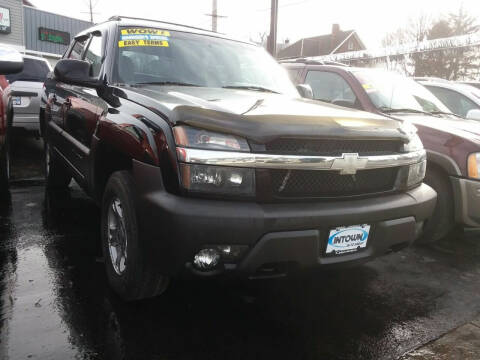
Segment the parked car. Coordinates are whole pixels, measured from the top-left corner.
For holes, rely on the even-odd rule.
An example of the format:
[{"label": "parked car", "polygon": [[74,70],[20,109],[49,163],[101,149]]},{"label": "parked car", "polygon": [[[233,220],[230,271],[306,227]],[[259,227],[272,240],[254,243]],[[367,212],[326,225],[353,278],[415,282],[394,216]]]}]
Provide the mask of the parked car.
[{"label": "parked car", "polygon": [[23,67],[23,61],[20,53],[13,49],[5,47],[0,47],[0,123],[0,194],[7,192],[10,172],[10,155],[9,151],[11,122],[13,115],[13,108],[8,83],[5,77],[5,74],[11,74],[21,71]]},{"label": "parked car", "polygon": [[429,90],[452,112],[464,118],[475,120],[480,120],[480,90],[472,86],[449,81],[417,80],[421,84]]},{"label": "parked car", "polygon": [[174,24],[117,17],[79,33],[54,70],[54,77],[46,82],[45,134],[46,141],[47,185],[49,189],[66,190],[72,177],[101,205],[102,241],[107,275],[112,288],[125,299],[130,300],[156,295],[164,291],[170,278],[183,275],[209,276],[229,273],[252,278],[283,277],[291,268],[328,267],[365,261],[410,245],[435,207],[436,193],[424,183],[425,152],[417,135],[399,122],[379,116],[302,99],[284,71],[261,47],[230,39],[217,33]]},{"label": "parked car", "polygon": [[46,79],[48,73],[52,71],[50,64],[46,59],[39,57],[27,55],[23,55],[24,61],[24,67],[21,73],[6,75],[12,90],[12,95],[14,110],[13,128],[21,129],[26,131],[31,134],[38,135],[40,130],[39,125],[40,101],[43,85]]},{"label": "parked car", "polygon": [[480,193],[480,174],[477,170],[480,165],[480,128],[477,122],[469,121],[454,115],[429,91],[413,80],[391,72],[377,69],[365,69],[352,67],[291,63],[283,63],[296,83],[309,85],[313,92],[313,97],[318,100],[384,115],[396,119],[410,122],[418,128],[418,133],[426,149],[428,162],[425,182],[434,188],[438,194],[437,204],[432,220],[425,225],[423,241],[433,241],[441,239],[454,230],[456,225],[476,227],[480,226],[480,199],[476,194]]}]

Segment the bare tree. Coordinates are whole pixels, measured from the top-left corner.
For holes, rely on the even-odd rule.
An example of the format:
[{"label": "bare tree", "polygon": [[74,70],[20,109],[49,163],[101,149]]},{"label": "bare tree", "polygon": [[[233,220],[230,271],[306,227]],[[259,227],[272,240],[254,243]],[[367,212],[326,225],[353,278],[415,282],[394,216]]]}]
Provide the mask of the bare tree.
[{"label": "bare tree", "polygon": [[[426,15],[422,14],[418,18],[410,19],[407,26],[386,35],[382,42],[384,46],[400,46],[407,43],[412,44],[418,44],[426,40],[432,40],[454,36],[466,35],[471,34],[479,30],[476,20],[465,11],[462,6],[458,11],[442,17],[434,21]],[[450,49],[434,50],[428,52],[416,53],[404,58],[404,64],[405,72],[415,76],[434,76],[454,80],[471,77],[474,72],[478,72],[480,58],[478,52],[468,48],[454,48]],[[408,71],[409,68],[414,71]]]}]

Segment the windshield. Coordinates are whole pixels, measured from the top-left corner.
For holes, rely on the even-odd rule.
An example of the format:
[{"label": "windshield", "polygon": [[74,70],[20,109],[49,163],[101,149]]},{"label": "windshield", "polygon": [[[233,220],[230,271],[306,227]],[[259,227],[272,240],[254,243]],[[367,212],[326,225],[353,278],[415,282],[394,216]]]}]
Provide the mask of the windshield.
[{"label": "windshield", "polygon": [[444,105],[427,89],[413,80],[404,76],[392,72],[377,70],[363,70],[353,72],[362,85],[371,100],[377,109],[383,110],[394,109],[407,109],[428,112],[450,112],[448,108]]},{"label": "windshield", "polygon": [[217,88],[226,87],[237,87],[276,92],[298,97],[299,95],[284,69],[262,48],[240,42],[202,35],[156,29],[136,28],[124,28],[120,31],[118,45],[117,82],[134,85],[144,83],[170,83]]},{"label": "windshield", "polygon": [[22,72],[14,74],[6,75],[7,80],[11,83],[18,81],[22,81],[45,82],[47,76],[50,71],[50,69],[45,61],[28,58],[24,58],[24,66]]}]

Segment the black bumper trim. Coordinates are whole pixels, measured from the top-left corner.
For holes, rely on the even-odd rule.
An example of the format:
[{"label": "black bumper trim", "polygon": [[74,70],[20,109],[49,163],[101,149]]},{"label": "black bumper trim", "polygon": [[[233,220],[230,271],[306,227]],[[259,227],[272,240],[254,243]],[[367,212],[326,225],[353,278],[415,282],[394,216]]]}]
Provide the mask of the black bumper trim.
[{"label": "black bumper trim", "polygon": [[[248,245],[252,250],[267,234],[298,232],[302,234],[299,241],[308,243],[307,250],[301,247],[295,250],[301,253],[308,252],[318,255],[320,250],[312,248],[311,241],[319,242],[319,237],[325,237],[328,230],[337,226],[363,224],[372,224],[375,229],[374,243],[379,238],[388,239],[383,241],[387,250],[397,243],[399,235],[407,244],[415,240],[415,225],[429,218],[433,212],[436,201],[436,192],[431,188],[424,184],[407,192],[380,197],[347,201],[337,201],[306,203],[264,204],[249,202],[211,200],[183,197],[168,193],[163,189],[161,172],[158,167],[134,161],[133,173],[137,188],[137,206],[141,243],[145,256],[158,265],[158,273],[171,275],[178,274],[200,249],[206,244],[239,244]],[[316,265],[327,265],[331,263],[349,263],[351,254],[336,258],[315,258]],[[359,254],[369,259],[381,254],[384,246],[379,244],[379,248],[374,244],[370,255],[368,249]],[[246,269],[252,270],[253,266],[241,265]]]}]

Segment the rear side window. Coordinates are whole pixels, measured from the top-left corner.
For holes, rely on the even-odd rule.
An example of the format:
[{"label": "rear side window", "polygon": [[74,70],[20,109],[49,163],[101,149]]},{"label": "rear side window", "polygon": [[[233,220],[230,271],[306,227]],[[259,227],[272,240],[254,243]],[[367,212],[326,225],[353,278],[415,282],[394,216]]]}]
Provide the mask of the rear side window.
[{"label": "rear side window", "polygon": [[68,57],[68,58],[73,59],[81,60],[84,49],[88,39],[89,38],[81,40],[76,40],[72,49]]},{"label": "rear side window", "polygon": [[7,80],[11,83],[18,81],[23,81],[44,82],[50,69],[46,62],[42,60],[33,59],[29,58],[24,58],[24,67],[21,73],[6,75]]},{"label": "rear side window", "polygon": [[449,110],[458,115],[465,117],[470,110],[479,108],[476,104],[465,96],[455,91],[434,86],[426,86],[437,98],[449,108]]}]

